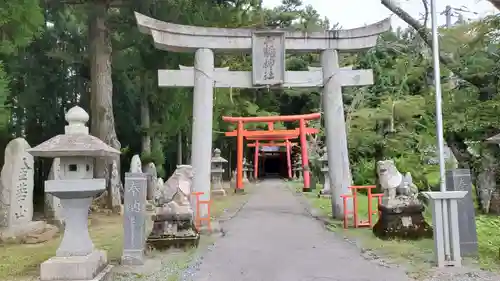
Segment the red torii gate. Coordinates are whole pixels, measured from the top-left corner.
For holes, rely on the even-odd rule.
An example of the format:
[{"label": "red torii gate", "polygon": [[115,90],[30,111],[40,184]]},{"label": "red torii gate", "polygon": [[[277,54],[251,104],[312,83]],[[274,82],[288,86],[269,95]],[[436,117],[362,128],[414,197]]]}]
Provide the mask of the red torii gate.
[{"label": "red torii gate", "polygon": [[[287,161],[290,168],[289,171],[289,177],[291,177],[291,151],[288,151],[291,147],[299,145],[295,142],[291,143],[289,141],[281,142],[276,142],[273,140],[269,142],[263,143],[262,143],[258,140],[257,140],[253,143],[247,143],[247,147],[254,148],[255,148],[254,161],[254,178],[257,179],[258,177],[258,165],[259,147],[262,146],[288,147],[287,148]],[[248,137],[247,140],[249,140]]]},{"label": "red torii gate", "polygon": [[[290,133],[290,130],[274,130],[273,122],[288,122],[299,121],[299,128],[291,131],[298,131],[300,139],[302,159],[304,186],[303,191],[310,191],[310,184],[306,137],[307,131],[314,128],[306,128],[306,121],[318,119],[321,117],[321,113],[313,113],[309,114],[299,115],[277,116],[245,117],[232,117],[226,116],[222,117],[223,121],[234,123],[237,123],[237,127],[236,131],[226,133],[226,136],[237,136],[237,176],[235,193],[243,191],[243,182],[242,178],[243,162],[243,138],[246,136],[270,136],[279,134],[284,132],[285,134]],[[244,131],[244,123],[252,123],[255,122],[268,122],[268,131],[260,131],[258,135],[256,131]]]},{"label": "red torii gate", "polygon": [[[294,132],[290,136],[286,135],[276,135],[264,137],[247,137],[247,140],[255,140],[254,165],[254,178],[257,179],[258,175],[259,146],[266,146],[266,144],[260,144],[260,141],[271,141],[274,143],[275,140],[283,140],[285,141],[282,146],[286,146],[287,166],[288,177],[290,178],[292,177],[291,152],[291,146],[290,139],[295,139],[299,137],[299,133],[295,134],[295,130],[290,130],[290,132]],[[273,146],[268,144],[267,144],[267,146]]]}]

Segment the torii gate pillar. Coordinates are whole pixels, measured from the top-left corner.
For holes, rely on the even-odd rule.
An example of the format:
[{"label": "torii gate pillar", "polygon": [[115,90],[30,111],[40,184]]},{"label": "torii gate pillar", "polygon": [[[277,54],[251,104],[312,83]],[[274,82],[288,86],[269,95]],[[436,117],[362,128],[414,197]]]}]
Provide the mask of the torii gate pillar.
[{"label": "torii gate pillar", "polygon": [[[213,104],[213,92],[214,52],[209,49],[203,48],[195,50],[194,70],[193,112],[192,135],[192,145],[191,162],[195,175],[193,179],[193,185],[196,191],[201,191],[205,193],[200,196],[201,200],[210,200],[210,185],[207,185],[210,181],[212,149],[212,136]],[[202,215],[206,213],[206,210],[201,210]]]}]

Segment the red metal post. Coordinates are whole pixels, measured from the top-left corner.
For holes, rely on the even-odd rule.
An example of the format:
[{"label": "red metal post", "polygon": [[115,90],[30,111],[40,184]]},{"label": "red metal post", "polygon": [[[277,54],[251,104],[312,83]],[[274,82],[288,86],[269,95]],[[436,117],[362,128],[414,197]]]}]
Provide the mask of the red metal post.
[{"label": "red metal post", "polygon": [[241,192],[244,190],[242,177],[243,169],[243,122],[239,120],[237,127],[237,179],[235,192]]},{"label": "red metal post", "polygon": [[299,123],[299,130],[301,149],[302,160],[303,178],[304,184],[303,191],[306,192],[310,192],[310,178],[308,160],[307,144],[306,135],[306,130],[305,120],[300,118]]},{"label": "red metal post", "polygon": [[286,140],[286,146],[287,162],[288,174],[288,178],[291,179],[292,177],[291,156],[291,152],[290,141],[288,140]]},{"label": "red metal post", "polygon": [[254,163],[254,179],[257,180],[258,178],[258,170],[259,152],[259,140],[255,141],[255,146]]},{"label": "red metal post", "polygon": [[269,131],[273,131],[274,129],[274,123],[272,122],[268,122],[268,129]]}]

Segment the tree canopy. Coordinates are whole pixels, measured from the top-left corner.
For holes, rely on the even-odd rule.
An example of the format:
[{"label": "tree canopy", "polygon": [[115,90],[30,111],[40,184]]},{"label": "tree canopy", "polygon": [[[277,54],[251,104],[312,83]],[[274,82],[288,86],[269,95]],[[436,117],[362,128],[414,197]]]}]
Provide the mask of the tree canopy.
[{"label": "tree canopy", "polygon": [[[139,32],[134,17],[134,10],[167,22],[203,26],[262,28],[282,28],[307,32],[339,28],[334,19],[325,19],[311,6],[304,6],[300,0],[283,0],[281,5],[272,9],[264,8],[259,0],[208,1],[202,0],[44,1],[24,0],[0,5],[0,104],[0,125],[2,145],[12,138],[21,136],[34,146],[63,131],[65,111],[78,104],[91,113],[91,132],[115,147],[122,149],[122,170],[126,169],[132,154],[142,153],[144,159],[153,160],[162,170],[163,176],[170,174],[175,167],[179,148],[183,151],[183,161],[188,160],[192,113],[192,89],[162,89],[157,86],[157,69],[176,69],[180,65],[193,65],[193,55],[156,50],[151,38]],[[370,86],[343,89],[352,175],[356,184],[373,184],[375,180],[375,161],[388,158],[394,159],[401,171],[410,171],[420,189],[434,188],[439,179],[436,166],[435,109],[431,55],[429,44],[428,30],[419,25],[405,29],[395,29],[382,35],[374,49],[358,54],[342,54],[341,65],[362,69],[374,69],[375,84]],[[500,151],[499,146],[485,143],[485,139],[499,133],[500,116],[496,111],[499,107],[499,37],[500,16],[490,16],[479,20],[456,22],[451,28],[441,31],[441,46],[445,139],[458,161],[459,167],[471,167],[484,211],[500,212],[500,205],[490,204],[491,199],[500,198],[497,188]],[[216,89],[214,98],[213,145],[222,149],[226,157],[233,158],[234,140],[224,137],[221,133],[235,128],[220,120],[223,115],[255,116],[297,114],[321,111],[320,89]],[[251,56],[242,54],[216,55],[216,66],[239,70],[251,70]],[[308,66],[319,66],[319,53],[286,56],[288,70],[306,70]],[[49,164],[39,166],[39,172],[45,176]],[[276,124],[275,126],[291,127],[295,124]]]}]

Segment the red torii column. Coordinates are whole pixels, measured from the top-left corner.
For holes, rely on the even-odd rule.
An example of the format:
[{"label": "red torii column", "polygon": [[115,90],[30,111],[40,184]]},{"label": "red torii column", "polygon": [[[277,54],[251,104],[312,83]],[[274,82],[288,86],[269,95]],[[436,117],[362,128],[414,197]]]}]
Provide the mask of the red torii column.
[{"label": "red torii column", "polygon": [[[310,191],[310,180],[307,150],[306,132],[305,121],[319,119],[321,115],[320,113],[312,113],[312,114],[281,116],[242,117],[232,117],[226,116],[222,117],[223,121],[237,123],[237,179],[235,192],[239,192],[243,191],[242,171],[243,151],[243,124],[246,122],[288,122],[299,121],[299,132],[302,154],[302,160],[304,183],[303,191]],[[275,132],[268,132],[270,133],[276,133]],[[227,132],[225,136],[228,136]]]}]

